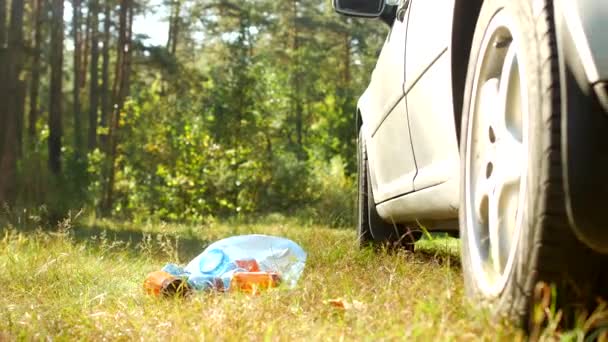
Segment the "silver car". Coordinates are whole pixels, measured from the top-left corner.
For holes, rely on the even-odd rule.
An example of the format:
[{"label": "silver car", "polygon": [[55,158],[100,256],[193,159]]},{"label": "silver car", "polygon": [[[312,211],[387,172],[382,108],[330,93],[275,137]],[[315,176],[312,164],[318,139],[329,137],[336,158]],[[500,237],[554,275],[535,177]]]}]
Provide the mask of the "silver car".
[{"label": "silver car", "polygon": [[546,291],[542,284],[553,284],[557,290],[557,299],[564,308],[590,303],[608,290],[608,180],[608,1],[597,0],[334,0],[334,10],[348,16],[378,18],[386,23],[390,29],[367,88],[358,101],[357,119],[359,124],[359,239],[362,244],[384,244],[412,249],[421,225],[432,231],[446,231],[461,238],[463,270],[467,294],[484,302],[497,314],[506,315],[523,323],[528,322],[535,302],[535,293]]}]

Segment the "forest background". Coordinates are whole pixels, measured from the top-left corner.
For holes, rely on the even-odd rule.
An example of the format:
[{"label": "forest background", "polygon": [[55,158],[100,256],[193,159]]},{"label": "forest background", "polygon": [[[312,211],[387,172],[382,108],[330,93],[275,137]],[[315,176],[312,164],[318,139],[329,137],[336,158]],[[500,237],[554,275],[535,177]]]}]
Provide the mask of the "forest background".
[{"label": "forest background", "polygon": [[[121,219],[202,222],[216,218],[255,216],[276,213],[300,217],[313,222],[338,226],[351,225],[356,191],[356,98],[364,90],[387,30],[381,22],[346,18],[334,14],[329,0],[201,0],[0,0],[0,199],[5,211],[30,210],[43,219],[57,220],[72,210],[84,210],[98,217],[114,216]],[[152,15],[160,19],[167,30],[167,40],[161,44],[144,33],[134,32],[134,23]],[[150,20],[150,33],[160,29]]]}]

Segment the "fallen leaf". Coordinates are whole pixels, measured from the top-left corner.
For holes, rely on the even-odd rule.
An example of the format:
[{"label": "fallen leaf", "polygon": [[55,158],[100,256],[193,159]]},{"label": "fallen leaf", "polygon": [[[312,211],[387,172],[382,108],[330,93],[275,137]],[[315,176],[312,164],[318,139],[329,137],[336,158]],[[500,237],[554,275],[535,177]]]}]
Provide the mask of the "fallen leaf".
[{"label": "fallen leaf", "polygon": [[345,305],[343,300],[340,298],[336,299],[330,299],[326,301],[326,304],[328,304],[334,307],[342,309],[345,309]]},{"label": "fallen leaf", "polygon": [[330,299],[324,302],[327,304],[342,310],[361,310],[365,308],[365,304],[361,302],[356,300],[352,300],[351,302],[347,301],[342,298],[338,298],[334,299]]}]

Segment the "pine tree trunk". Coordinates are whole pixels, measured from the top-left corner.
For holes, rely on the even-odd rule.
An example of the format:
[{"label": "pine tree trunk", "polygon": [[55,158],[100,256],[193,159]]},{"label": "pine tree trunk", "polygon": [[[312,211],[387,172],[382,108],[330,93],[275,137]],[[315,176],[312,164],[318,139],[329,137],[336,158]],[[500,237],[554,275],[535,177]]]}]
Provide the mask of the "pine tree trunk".
[{"label": "pine tree trunk", "polygon": [[80,0],[73,0],[72,7],[73,7],[72,24],[72,29],[74,45],[73,64],[74,64],[73,73],[73,108],[74,130],[74,150],[77,156],[80,156],[82,152],[82,131],[81,114],[80,95],[81,73],[81,40],[82,42],[80,30],[81,5]]},{"label": "pine tree trunk", "polygon": [[31,146],[36,142],[36,124],[39,113],[38,99],[40,78],[41,48],[42,35],[41,28],[44,10],[44,0],[35,0],[34,13],[34,26],[33,39],[34,43],[32,63],[32,76],[30,85],[29,108],[28,139]]},{"label": "pine tree trunk", "polygon": [[[110,43],[110,30],[111,22],[110,18],[111,12],[110,2],[113,0],[105,0],[104,7],[104,30],[103,39],[102,62],[102,77],[101,100],[101,111],[100,126],[104,128],[108,128],[108,124],[107,120],[110,108],[109,107],[109,102],[110,98],[109,93],[110,89],[109,68],[109,61],[110,57],[109,53],[110,49],[109,47]],[[105,134],[100,136],[100,143],[103,149],[108,150],[107,143],[107,135]]]},{"label": "pine tree trunk", "polygon": [[351,76],[350,68],[351,58],[351,35],[347,30],[344,34],[344,43],[343,74],[344,85],[347,90],[350,84]]},{"label": "pine tree trunk", "polygon": [[[8,52],[6,47],[7,13],[6,14],[7,6],[6,0],[0,0],[0,94],[6,94],[8,90],[7,85],[8,69],[7,64]],[[0,151],[3,151],[4,138],[6,129],[6,106],[0,106]]]},{"label": "pine tree trunk", "polygon": [[23,112],[23,93],[24,83],[18,78],[23,65],[23,22],[24,0],[13,0],[11,3],[11,15],[9,33],[9,41],[8,52],[6,55],[6,64],[1,66],[7,70],[3,72],[6,77],[6,84],[4,88],[6,91],[6,104],[1,114],[4,118],[3,122],[5,128],[4,141],[0,156],[0,203],[12,203],[15,197],[16,165],[19,144],[18,139],[18,129],[19,117]]},{"label": "pine tree trunk", "polygon": [[128,11],[127,24],[127,36],[125,44],[125,77],[123,87],[121,88],[122,92],[121,101],[121,106],[123,105],[126,98],[129,94],[131,76],[132,62],[132,53],[133,48],[132,44],[133,38],[132,36],[133,32],[134,11],[133,0],[127,0],[128,5],[127,7]]},{"label": "pine tree trunk", "polygon": [[167,48],[172,55],[175,55],[177,47],[180,24],[181,0],[174,0],[172,5],[170,23],[169,33],[168,37]]},{"label": "pine tree trunk", "polygon": [[0,49],[4,49],[6,44],[6,39],[7,19],[7,15],[6,11],[7,7],[7,3],[6,0],[0,0]]},{"label": "pine tree trunk", "polygon": [[89,150],[93,150],[97,145],[97,135],[98,101],[99,92],[98,75],[98,62],[99,58],[98,39],[98,0],[90,0],[89,12],[91,13],[91,53],[90,76],[90,85],[89,100],[90,98],[89,115],[88,146]]},{"label": "pine tree trunk", "polygon": [[88,65],[89,52],[90,44],[91,20],[91,14],[89,10],[87,13],[85,29],[85,36],[82,42],[83,47],[82,48],[82,52],[81,73],[82,77],[81,78],[80,88],[83,89],[85,88],[86,84]]},{"label": "pine tree trunk", "polygon": [[297,150],[299,159],[303,159],[303,112],[301,94],[301,82],[299,60],[299,36],[297,20],[298,14],[298,0],[292,0],[292,18],[293,22],[292,51],[294,62],[293,60],[295,71],[292,81],[293,92],[292,99],[295,105],[295,122]]},{"label": "pine tree trunk", "polygon": [[171,3],[170,15],[169,20],[167,39],[166,46],[166,50],[169,51],[171,50],[172,40],[173,35],[174,11],[174,2],[178,0],[173,0]]},{"label": "pine tree trunk", "polygon": [[[16,143],[17,159],[21,158],[23,154],[23,128],[24,124],[25,104],[25,100],[27,84],[25,80],[17,80],[16,99],[17,103],[15,108],[16,122]],[[24,53],[20,54],[23,62],[25,59]],[[19,70],[23,69],[21,67]]]},{"label": "pine tree trunk", "polygon": [[48,142],[49,168],[53,174],[58,175],[61,171],[62,121],[62,98],[63,58],[63,28],[63,13],[64,9],[63,0],[52,0],[51,50],[50,62],[51,66],[50,94],[49,117],[49,137]]},{"label": "pine tree trunk", "polygon": [[119,25],[119,34],[116,67],[116,74],[113,86],[113,99],[114,107],[110,124],[109,140],[110,150],[108,163],[109,163],[105,193],[102,210],[105,214],[109,214],[113,206],[114,194],[115,173],[117,152],[117,148],[119,137],[119,132],[120,114],[126,97],[128,92],[129,82],[131,43],[131,33],[133,14],[130,0],[121,0],[120,4]]}]

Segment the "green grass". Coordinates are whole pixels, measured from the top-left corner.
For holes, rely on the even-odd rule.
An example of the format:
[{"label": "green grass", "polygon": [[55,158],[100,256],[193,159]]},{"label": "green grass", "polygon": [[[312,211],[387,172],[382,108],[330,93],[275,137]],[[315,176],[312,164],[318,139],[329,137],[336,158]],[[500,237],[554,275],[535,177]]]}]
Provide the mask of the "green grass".
[{"label": "green grass", "polygon": [[[218,223],[203,225],[132,224],[112,221],[66,222],[51,231],[3,228],[0,237],[0,339],[43,339],[50,337],[59,340],[85,339],[90,340],[174,339],[179,340],[291,340],[295,339],[404,340],[509,340],[522,337],[522,333],[509,325],[491,319],[487,313],[465,300],[458,256],[458,240],[443,238],[420,242],[416,253],[359,250],[355,245],[355,231],[330,229],[317,226],[303,226],[286,219],[270,220],[254,224]],[[141,287],[147,273],[159,269],[167,262],[187,263],[211,242],[230,235],[260,233],[288,237],[301,244],[308,254],[307,265],[296,289],[275,289],[254,297],[237,293],[199,293],[187,299],[159,299],[146,296]],[[356,304],[345,310],[334,308],[326,301],[337,298]]]}]

